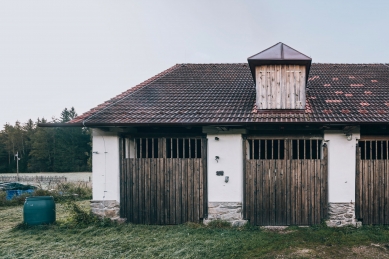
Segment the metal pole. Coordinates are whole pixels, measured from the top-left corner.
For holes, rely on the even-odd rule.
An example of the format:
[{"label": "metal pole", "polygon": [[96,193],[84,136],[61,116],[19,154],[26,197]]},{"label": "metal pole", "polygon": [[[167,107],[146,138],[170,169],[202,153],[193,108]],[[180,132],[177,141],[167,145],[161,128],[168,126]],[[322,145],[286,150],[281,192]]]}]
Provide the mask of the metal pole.
[{"label": "metal pole", "polygon": [[17,166],[17,181],[19,181],[20,177],[19,179],[19,174],[18,161],[19,161],[18,152],[17,153],[15,156],[16,156]]}]

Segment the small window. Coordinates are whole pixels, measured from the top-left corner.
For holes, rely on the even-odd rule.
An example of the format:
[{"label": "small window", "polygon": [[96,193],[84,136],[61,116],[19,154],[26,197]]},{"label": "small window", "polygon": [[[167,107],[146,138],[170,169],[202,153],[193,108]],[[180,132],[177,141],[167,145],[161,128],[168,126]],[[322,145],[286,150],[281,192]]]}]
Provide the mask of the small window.
[{"label": "small window", "polygon": [[248,140],[249,148],[248,152],[250,160],[251,159],[274,159],[276,160],[281,159],[285,159],[285,140],[279,139],[269,140],[268,138],[267,140],[261,139],[250,139]]},{"label": "small window", "polygon": [[292,147],[292,159],[321,159],[321,150],[322,140],[314,139],[294,139],[291,141]]},{"label": "small window", "polygon": [[159,148],[158,139],[156,138],[139,138],[135,140],[136,158],[158,158],[158,146]]},{"label": "small window", "polygon": [[166,157],[169,158],[201,158],[202,156],[202,144],[201,139],[197,139],[175,138],[167,138],[166,141]]},{"label": "small window", "polygon": [[359,141],[360,153],[360,158],[363,160],[388,160],[388,141],[386,140],[371,140],[367,141]]}]

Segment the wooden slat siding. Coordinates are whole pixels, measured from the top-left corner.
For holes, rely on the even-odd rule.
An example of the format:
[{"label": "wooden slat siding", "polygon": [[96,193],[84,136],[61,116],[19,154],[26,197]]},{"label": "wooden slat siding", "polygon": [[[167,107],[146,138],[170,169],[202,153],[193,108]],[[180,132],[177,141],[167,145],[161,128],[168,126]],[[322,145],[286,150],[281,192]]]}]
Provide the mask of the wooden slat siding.
[{"label": "wooden slat siding", "polygon": [[255,171],[253,172],[254,176],[253,176],[255,184],[255,196],[253,197],[254,203],[254,217],[256,222],[260,222],[261,220],[262,207],[261,205],[262,189],[262,185],[261,172],[260,174],[261,168],[261,161],[257,160],[254,160],[255,164]]},{"label": "wooden slat siding", "polygon": [[193,160],[189,159],[188,162],[188,219],[191,221],[193,221]]},{"label": "wooden slat siding", "polygon": [[[245,155],[245,184],[244,217],[250,220],[251,223],[257,225],[306,225],[319,224],[322,219],[327,215],[327,162],[328,156],[326,147],[323,147],[323,158],[318,157],[312,158],[312,148],[307,149],[304,144],[305,153],[303,150],[300,156],[304,159],[293,159],[291,151],[293,147],[292,140],[285,139],[285,149],[284,159],[275,159],[280,157],[281,152],[265,155],[265,159],[250,159],[251,155]],[[249,143],[254,143],[254,139],[248,138],[244,143],[244,149],[253,152],[252,150],[248,149]],[[278,142],[271,141],[269,145],[280,147]],[[267,140],[265,148],[267,154]],[[318,145],[319,141],[315,140]]]},{"label": "wooden slat siding", "polygon": [[176,171],[175,169],[176,179],[175,183],[176,185],[176,201],[175,199],[176,205],[175,203],[176,211],[176,224],[182,224],[181,209],[182,200],[181,202],[182,197],[181,192],[182,194],[182,186],[181,184],[182,180],[181,161],[183,159],[179,158],[175,160],[176,164]]},{"label": "wooden slat siding", "polygon": [[151,191],[152,193],[151,184],[151,166],[152,168],[151,162],[154,159],[145,159],[146,180],[146,184],[145,199],[146,200],[145,205],[145,211],[146,215],[145,216],[146,220],[146,224],[151,224],[151,219],[152,215],[151,208]]},{"label": "wooden slat siding", "polygon": [[193,164],[194,162],[194,169],[193,174],[194,172],[193,183],[194,184],[193,191],[193,221],[198,221],[199,217],[199,176],[198,159],[194,159]]},{"label": "wooden slat siding", "polygon": [[183,223],[187,222],[187,202],[186,204],[187,198],[187,176],[186,172],[187,164],[187,159],[183,158],[181,162],[181,176],[182,174],[181,182],[182,190],[181,194],[182,198],[181,203],[181,222]]},{"label": "wooden slat siding", "polygon": [[[166,147],[166,138],[158,139],[159,150],[147,150],[145,158],[140,152],[139,158],[126,158],[122,168],[121,176],[123,180],[128,179],[126,189],[122,188],[121,195],[126,201],[122,208],[127,208],[125,213],[129,222],[140,224],[180,224],[188,221],[197,222],[204,218],[207,210],[207,203],[206,194],[207,190],[206,153],[206,139],[202,138],[193,138],[195,147],[201,143],[201,149],[189,153],[190,158],[179,158],[179,152],[178,139],[173,139],[177,142],[177,146],[172,145],[173,141],[170,141],[170,146]],[[139,139],[138,149],[141,150],[147,147],[148,141],[152,144],[154,140],[149,139],[144,143]],[[167,158],[166,148],[170,149],[172,158]],[[159,158],[154,158],[153,152],[157,152]],[[172,154],[177,151],[177,156]],[[124,196],[127,189],[127,197]],[[172,152],[173,147],[177,148]]]},{"label": "wooden slat siding", "polygon": [[[250,174],[248,179],[249,183],[248,187],[249,187],[250,192],[255,192],[255,188],[256,188],[255,184],[254,180],[255,181],[254,177],[256,164],[252,163],[250,163]],[[256,217],[255,210],[255,199],[252,198],[254,197],[249,197],[249,209],[248,209],[250,217]]]}]

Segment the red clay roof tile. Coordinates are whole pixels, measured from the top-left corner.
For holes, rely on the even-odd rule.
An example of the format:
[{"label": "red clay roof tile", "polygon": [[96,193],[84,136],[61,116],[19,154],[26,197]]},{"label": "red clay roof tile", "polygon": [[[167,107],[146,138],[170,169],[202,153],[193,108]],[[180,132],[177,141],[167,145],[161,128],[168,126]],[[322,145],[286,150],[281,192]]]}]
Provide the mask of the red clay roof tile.
[{"label": "red clay roof tile", "polygon": [[[110,124],[114,123],[118,125],[145,124],[190,124],[197,123],[202,124],[255,123],[274,122],[279,123],[310,122],[348,122],[357,123],[380,122],[389,122],[389,116],[382,116],[389,113],[389,67],[382,64],[312,64],[308,80],[306,95],[307,102],[305,111],[269,111],[264,112],[256,109],[255,104],[255,86],[248,64],[178,64],[137,86],[130,89],[74,119],[70,123]],[[329,84],[332,87],[322,87]],[[358,109],[362,105],[363,109]]]}]

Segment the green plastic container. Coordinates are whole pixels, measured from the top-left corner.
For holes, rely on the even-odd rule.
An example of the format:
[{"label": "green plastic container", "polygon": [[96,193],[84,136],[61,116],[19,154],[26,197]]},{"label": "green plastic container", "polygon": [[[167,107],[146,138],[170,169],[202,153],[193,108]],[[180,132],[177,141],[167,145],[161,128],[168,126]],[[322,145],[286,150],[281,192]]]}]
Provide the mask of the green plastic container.
[{"label": "green plastic container", "polygon": [[55,222],[56,218],[56,213],[55,204],[54,200],[52,196],[37,196],[35,197],[27,197],[24,204],[24,211],[23,215],[24,219],[24,223],[31,225],[50,224]]}]

